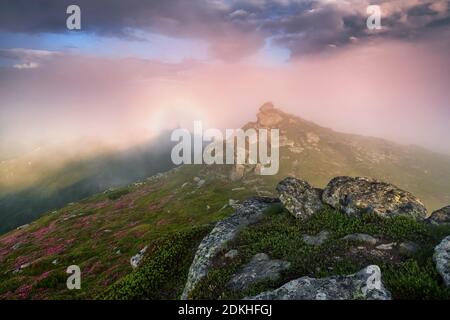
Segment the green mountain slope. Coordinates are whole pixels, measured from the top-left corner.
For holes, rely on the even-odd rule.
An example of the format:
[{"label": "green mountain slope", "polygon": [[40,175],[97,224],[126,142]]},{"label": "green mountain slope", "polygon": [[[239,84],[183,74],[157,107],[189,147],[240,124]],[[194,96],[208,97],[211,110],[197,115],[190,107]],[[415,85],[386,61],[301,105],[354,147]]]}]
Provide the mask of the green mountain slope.
[{"label": "green mountain slope", "polygon": [[[290,175],[300,177],[319,187],[324,186],[332,177],[340,175],[368,176],[391,182],[411,192],[423,200],[430,210],[450,203],[450,158],[413,147],[401,146],[384,140],[338,133],[285,113],[266,104],[258,115],[258,120],[243,127],[276,127],[281,129],[280,172],[275,176],[260,176],[255,173],[255,166],[222,166],[186,165],[117,190],[95,195],[46,215],[27,226],[10,232],[0,237],[0,298],[94,298],[99,296],[119,279],[133,271],[129,259],[147,245],[147,260],[157,253],[162,243],[178,243],[179,239],[189,239],[189,246],[174,246],[178,251],[163,252],[163,261],[180,264],[177,268],[177,285],[183,282],[189,263],[169,257],[180,257],[180,251],[191,257],[200,239],[211,227],[213,223],[234,211],[229,205],[230,199],[239,200],[255,195],[275,195],[275,185],[284,177]],[[82,271],[82,289],[71,291],[66,288],[66,267],[74,264],[79,265]],[[161,297],[177,297],[178,291],[167,287]],[[160,269],[168,267],[156,264]]]}]

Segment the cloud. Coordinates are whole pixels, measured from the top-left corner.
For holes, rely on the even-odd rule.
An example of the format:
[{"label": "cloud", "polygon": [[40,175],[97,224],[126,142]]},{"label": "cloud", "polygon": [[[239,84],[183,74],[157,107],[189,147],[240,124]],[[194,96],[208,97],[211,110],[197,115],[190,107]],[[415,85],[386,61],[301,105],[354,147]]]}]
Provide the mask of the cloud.
[{"label": "cloud", "polygon": [[33,69],[39,67],[39,64],[38,64],[34,62],[30,62],[26,63],[18,64],[13,65],[14,68],[19,69]]},{"label": "cloud", "polygon": [[[210,48],[214,56],[220,59],[229,60],[251,55],[263,47],[266,38],[274,38],[281,45],[289,48],[294,56],[324,51],[331,46],[341,47],[353,43],[352,38],[357,38],[361,41],[376,38],[392,38],[405,41],[433,36],[437,29],[447,28],[450,24],[449,1],[445,0],[352,0],[342,1],[320,0],[199,0],[195,1],[177,0],[111,0],[107,2],[87,0],[78,0],[77,4],[81,7],[82,17],[82,31],[95,33],[106,36],[132,37],[135,29],[175,37],[201,39],[210,44]],[[0,30],[29,33],[50,32],[60,33],[65,32],[66,7],[74,1],[69,0],[51,1],[3,0],[0,5]],[[384,32],[371,33],[366,29],[367,5],[379,4],[382,8]]]},{"label": "cloud", "polygon": [[52,57],[61,53],[58,52],[45,50],[40,50],[20,48],[12,48],[10,49],[0,49],[0,57],[21,60],[40,59],[44,59]]},{"label": "cloud", "polygon": [[19,63],[12,64],[13,68],[20,69],[33,69],[39,67],[41,62],[47,61],[52,58],[61,55],[61,52],[43,50],[39,50],[19,48],[12,48],[10,49],[0,49],[0,59],[5,59],[14,61]]}]

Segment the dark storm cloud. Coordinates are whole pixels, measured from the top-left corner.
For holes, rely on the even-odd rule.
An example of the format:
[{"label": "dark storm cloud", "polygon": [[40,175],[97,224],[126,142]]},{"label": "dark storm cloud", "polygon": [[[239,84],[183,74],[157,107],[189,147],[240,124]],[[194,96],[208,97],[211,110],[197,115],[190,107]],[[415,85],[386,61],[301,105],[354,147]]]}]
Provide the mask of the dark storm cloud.
[{"label": "dark storm cloud", "polygon": [[[413,0],[371,1],[365,0],[343,1],[308,0],[195,0],[112,0],[106,1],[84,0],[34,0],[3,0],[0,4],[0,30],[15,32],[35,33],[42,32],[65,32],[66,7],[71,4],[78,4],[82,10],[82,30],[109,36],[128,37],[134,36],[132,30],[142,30],[171,36],[202,39],[210,43],[213,53],[220,58],[235,58],[252,54],[263,46],[265,38],[272,37],[277,43],[290,49],[293,55],[318,52],[331,47],[340,47],[359,39],[365,40],[373,38],[384,37],[408,40],[412,38],[425,37],[438,28],[447,28],[449,24],[448,0]],[[382,23],[386,30],[377,33],[369,32],[366,27],[367,14],[366,9],[369,4],[381,4],[383,13]]]},{"label": "dark storm cloud", "polygon": [[[89,31],[107,34],[126,34],[126,28],[152,28],[157,27],[168,32],[178,32],[182,34],[202,23],[212,22],[221,10],[214,10],[213,6],[207,5],[207,1],[197,1],[175,0],[166,1],[150,0],[111,0],[107,1],[79,0],[37,0],[33,1],[25,0],[1,0],[0,5],[0,28],[7,31],[33,33],[40,32],[66,32],[66,8],[73,3],[80,6],[82,12],[83,28]],[[210,28],[216,28],[213,24]]]}]

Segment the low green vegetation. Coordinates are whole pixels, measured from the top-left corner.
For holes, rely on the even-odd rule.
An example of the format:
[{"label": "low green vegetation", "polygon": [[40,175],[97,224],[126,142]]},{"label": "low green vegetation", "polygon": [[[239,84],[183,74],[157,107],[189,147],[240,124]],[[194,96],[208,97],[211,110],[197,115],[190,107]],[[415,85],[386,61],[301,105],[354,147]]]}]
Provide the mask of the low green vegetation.
[{"label": "low green vegetation", "polygon": [[207,226],[196,227],[186,232],[178,232],[153,244],[151,251],[143,262],[142,267],[126,276],[109,288],[100,298],[104,299],[123,300],[150,299],[154,300],[163,299],[174,299],[179,298],[184,287],[187,276],[187,272],[194,256],[196,247],[201,240],[211,228]]},{"label": "low green vegetation", "polygon": [[[30,225],[20,230],[14,230],[0,237],[0,299],[92,299],[101,296],[111,286],[124,277],[133,272],[129,259],[146,246],[149,246],[148,256],[157,257],[151,249],[176,234],[190,232],[206,225],[210,225],[230,214],[234,210],[227,205],[230,199],[240,200],[249,197],[254,191],[247,189],[232,190],[243,185],[238,182],[232,182],[211,177],[210,170],[203,167],[187,166],[147,180],[135,183],[113,191],[97,194],[45,215]],[[82,281],[81,290],[68,290],[66,286],[66,268],[71,265],[79,265],[82,272]],[[180,252],[180,256],[185,255],[184,266],[184,277],[193,257]],[[197,242],[186,243],[186,253],[190,250],[195,251]],[[205,181],[203,185],[198,185],[196,176],[202,177]],[[172,270],[172,266],[168,262],[165,270]],[[161,294],[162,298],[170,295]],[[217,169],[213,173],[221,173]]]},{"label": "low green vegetation", "polygon": [[[257,176],[251,176],[245,181],[232,181],[227,178],[228,168],[185,166],[178,170],[110,192],[98,194],[45,215],[24,229],[13,231],[0,237],[0,299],[178,299],[198,244],[215,222],[231,214],[233,210],[228,204],[230,199],[241,200],[257,194],[269,195],[274,186]],[[448,290],[443,288],[432,261],[433,248],[442,238],[450,233],[450,228],[426,225],[404,217],[388,219],[367,215],[360,218],[350,218],[328,207],[318,214],[300,222],[286,212],[281,204],[274,204],[267,211],[262,221],[246,229],[215,258],[213,268],[208,277],[199,284],[192,294],[193,299],[237,299],[279,286],[290,280],[303,276],[323,277],[332,275],[353,273],[370,264],[376,264],[381,267],[384,282],[396,299],[419,299],[450,298]],[[255,285],[244,292],[231,292],[226,286],[232,274],[261,251],[274,258],[290,261],[291,267],[279,280]],[[389,259],[368,254],[372,248],[357,251],[358,244],[350,244],[341,238],[350,233],[366,233],[381,239],[383,243],[409,241],[418,243],[421,249],[412,257],[400,256],[397,251]],[[69,291],[66,287],[66,267],[73,264],[79,265],[82,271],[82,289]],[[321,246],[308,246],[301,240],[304,235],[315,235],[324,230],[330,231],[330,238]],[[145,246],[150,246],[140,268],[133,271],[129,259]],[[224,259],[224,254],[235,247],[240,252],[235,260]],[[205,181],[199,185],[197,176]]]},{"label": "low green vegetation", "polygon": [[[331,208],[326,208],[322,212],[304,220],[296,220],[278,204],[270,208],[261,222],[246,229],[215,258],[214,267],[207,277],[200,282],[191,295],[195,299],[236,299],[257,294],[262,291],[274,289],[289,281],[303,276],[322,277],[354,273],[371,264],[376,264],[380,266],[384,283],[391,292],[394,299],[450,299],[450,290],[443,286],[432,261],[433,247],[437,245],[444,235],[450,234],[450,227],[438,227],[424,224],[405,217],[383,218],[372,215],[366,215],[361,218],[349,217]],[[281,279],[255,285],[244,292],[234,292],[226,288],[232,274],[249,261],[256,253],[267,253],[271,258],[285,260],[291,263],[289,270],[283,273]],[[371,254],[373,247],[347,242],[341,238],[352,233],[367,233],[379,239],[384,243],[412,241],[420,245],[420,249],[412,256],[404,256],[395,249],[383,256]],[[319,246],[306,245],[302,240],[303,235],[314,235],[324,230],[330,231],[330,236],[326,242]],[[223,256],[229,249],[237,249],[240,255],[231,262]]]},{"label": "low green vegetation", "polygon": [[111,200],[116,200],[127,194],[131,193],[130,192],[129,188],[124,188],[116,190],[115,190],[108,192],[108,198]]}]

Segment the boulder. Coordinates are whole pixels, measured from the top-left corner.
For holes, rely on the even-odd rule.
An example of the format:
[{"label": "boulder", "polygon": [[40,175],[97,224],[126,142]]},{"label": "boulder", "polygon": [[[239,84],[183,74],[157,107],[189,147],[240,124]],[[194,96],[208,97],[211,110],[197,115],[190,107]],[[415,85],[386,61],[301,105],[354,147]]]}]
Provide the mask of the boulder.
[{"label": "boulder", "polygon": [[317,236],[305,235],[302,238],[302,239],[305,243],[309,245],[313,245],[317,246],[322,244],[327,240],[329,236],[329,232],[327,231],[321,231]]},{"label": "boulder", "polygon": [[433,212],[427,220],[429,223],[437,225],[444,224],[450,224],[450,206],[446,206],[446,207],[440,209]]},{"label": "boulder", "polygon": [[377,243],[378,239],[375,238],[370,235],[361,233],[354,233],[356,234],[351,234],[344,237],[343,239],[350,242],[354,242],[363,243],[371,245],[375,245]]},{"label": "boulder", "polygon": [[212,260],[224,247],[230,240],[234,239],[241,229],[249,225],[258,221],[262,216],[268,207],[279,200],[277,199],[262,197],[255,197],[241,203],[237,208],[234,214],[218,222],[213,229],[201,242],[197,250],[193,261],[190,267],[186,284],[181,297],[182,301],[188,299],[189,295],[201,279],[202,280],[208,273],[212,264]]},{"label": "boulder", "polygon": [[384,217],[403,216],[408,216],[418,220],[426,219],[427,211],[424,205],[414,196],[410,193],[399,188],[391,184],[379,181],[374,179],[357,177],[355,178],[343,176],[332,179],[322,193],[322,198],[323,202],[350,215],[359,215],[366,212],[376,214]]},{"label": "boulder", "polygon": [[335,276],[324,278],[319,278],[303,277],[289,282],[277,289],[272,291],[267,291],[245,299],[252,300],[357,300],[391,300],[391,294],[384,286],[381,279],[381,272],[379,267],[375,265],[371,265],[355,274],[344,276]]},{"label": "boulder", "polygon": [[298,179],[292,177],[288,177],[279,183],[276,188],[279,194],[279,198],[280,200],[288,211],[297,218],[309,217],[322,209],[323,205],[321,199],[321,190],[311,187],[308,182]]},{"label": "boulder", "polygon": [[435,247],[435,252],[433,257],[436,264],[436,269],[443,279],[444,282],[447,287],[450,287],[450,236],[447,236],[439,245]]},{"label": "boulder", "polygon": [[248,289],[251,285],[267,280],[275,280],[279,279],[281,272],[288,269],[290,267],[290,263],[282,260],[271,260],[267,254],[263,253],[259,253],[254,256],[251,261],[235,274],[232,277],[228,284],[229,288],[236,291],[242,291]]}]

